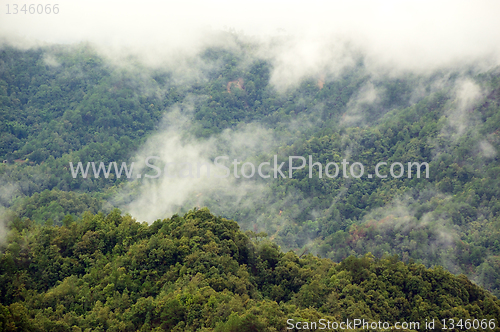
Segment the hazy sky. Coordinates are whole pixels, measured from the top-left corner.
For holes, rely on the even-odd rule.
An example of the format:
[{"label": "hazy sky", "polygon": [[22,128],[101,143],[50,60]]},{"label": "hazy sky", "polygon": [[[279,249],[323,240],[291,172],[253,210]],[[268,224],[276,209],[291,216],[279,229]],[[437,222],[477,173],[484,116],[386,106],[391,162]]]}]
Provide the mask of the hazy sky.
[{"label": "hazy sky", "polygon": [[8,5],[12,13],[17,2],[19,10],[25,2],[20,1],[0,0],[0,37],[23,46],[38,40],[47,42],[70,43],[81,41],[90,41],[111,50],[123,52],[123,47],[128,47],[130,51],[152,57],[168,56],[172,51],[195,52],[205,45],[214,41],[207,37],[207,32],[227,28],[233,28],[250,36],[258,36],[265,43],[269,36],[280,35],[292,36],[286,47],[270,51],[280,65],[301,65],[307,69],[316,69],[332,61],[338,61],[339,43],[349,42],[349,47],[364,51],[373,65],[409,70],[425,70],[452,65],[465,61],[489,64],[498,64],[500,51],[500,1],[277,1],[262,0],[250,1],[122,1],[68,0],[58,1],[60,14],[6,14]]}]

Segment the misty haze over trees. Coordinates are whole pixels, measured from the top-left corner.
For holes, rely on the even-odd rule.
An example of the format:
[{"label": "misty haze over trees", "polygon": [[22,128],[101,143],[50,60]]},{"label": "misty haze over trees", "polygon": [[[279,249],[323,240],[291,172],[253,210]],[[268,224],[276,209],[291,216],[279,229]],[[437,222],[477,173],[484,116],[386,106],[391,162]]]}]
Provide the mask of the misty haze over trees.
[{"label": "misty haze over trees", "polygon": [[[94,16],[81,4],[62,6],[58,24],[69,29],[56,32],[48,17],[7,19],[0,23],[0,226],[0,325],[3,330],[58,331],[100,330],[267,331],[286,330],[286,319],[304,320],[360,318],[387,321],[419,321],[454,318],[491,319],[500,317],[500,210],[500,168],[498,150],[500,139],[500,25],[492,13],[500,6],[489,1],[480,5],[456,4],[446,18],[436,19],[448,7],[438,4],[435,13],[422,14],[429,5],[378,3],[364,7],[350,22],[336,13],[332,24],[312,19],[313,4],[303,12],[305,29],[297,31],[287,19],[278,22],[288,29],[276,31],[271,23],[258,27],[245,15],[235,28],[210,27],[196,28],[177,18],[160,26],[183,31],[182,35],[145,33],[161,22],[160,14],[137,9],[138,22],[149,22],[133,33],[124,18],[131,9],[124,4],[114,22],[121,30],[108,30],[101,19],[92,30],[75,12]],[[152,173],[143,162],[149,156],[159,156],[155,164],[162,169],[168,163],[212,163],[218,155],[245,162],[273,164],[276,154],[286,178],[202,177],[116,178],[73,177],[68,163],[135,163],[134,174]],[[378,162],[429,163],[429,177],[352,178],[319,176],[318,167],[295,170],[290,178],[288,156],[304,156],[322,164],[359,161],[370,174]],[[191,19],[199,16],[198,26],[212,22],[202,15],[202,3]],[[389,26],[406,17],[405,33]],[[418,12],[436,24],[434,30],[423,24]],[[338,3],[338,11],[353,14],[353,7]],[[178,13],[190,12],[179,4]],[[79,21],[83,32],[74,28]]]}]

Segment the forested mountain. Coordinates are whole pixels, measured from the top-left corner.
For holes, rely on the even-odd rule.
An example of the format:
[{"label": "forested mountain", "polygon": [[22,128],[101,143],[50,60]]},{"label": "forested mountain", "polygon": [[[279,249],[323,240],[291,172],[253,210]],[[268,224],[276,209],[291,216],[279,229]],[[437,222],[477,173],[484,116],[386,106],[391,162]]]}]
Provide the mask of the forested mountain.
[{"label": "forested mountain", "polygon": [[[234,47],[205,47],[189,63],[197,67],[197,75],[182,75],[167,67],[151,68],[132,58],[122,63],[113,62],[89,44],[44,46],[22,50],[6,45],[0,45],[0,322],[4,330],[114,330],[118,331],[161,330],[273,331],[286,329],[286,316],[310,321],[321,318],[338,321],[351,317],[394,322],[452,318],[498,319],[500,286],[500,170],[497,150],[500,139],[500,68],[479,71],[470,66],[424,73],[375,74],[361,53],[342,71],[309,76],[283,90],[271,82],[276,63],[258,53],[253,42],[227,31],[224,36]],[[284,162],[282,178],[237,178],[219,183],[202,179],[189,182],[119,177],[112,172],[109,177],[73,176],[70,163],[130,163],[148,155],[160,155],[163,163],[194,156],[205,162],[224,155],[257,165],[262,162]],[[428,163],[429,177],[421,166],[421,177],[335,177],[320,176],[318,167],[289,171],[288,156],[300,156],[325,165],[331,162],[360,162],[371,174],[377,163]]]},{"label": "forested mountain", "polygon": [[85,213],[81,220],[64,219],[63,226],[43,225],[15,220],[8,245],[0,259],[0,324],[2,331],[160,331],[284,331],[290,328],[290,322],[302,328],[309,322],[346,322],[355,319],[394,325],[398,322],[419,322],[423,330],[425,322],[435,321],[435,329],[449,328],[453,319],[456,324],[483,324],[483,328],[471,329],[499,331],[500,301],[468,280],[464,275],[455,276],[440,267],[430,269],[413,262],[406,264],[393,257],[378,259],[369,254],[359,258],[350,257],[339,264],[309,254],[300,258],[292,252],[284,253],[273,243],[252,232],[242,233],[236,222],[212,215],[207,209],[189,211],[186,215],[156,221],[150,225],[138,222],[116,210],[107,215]]}]

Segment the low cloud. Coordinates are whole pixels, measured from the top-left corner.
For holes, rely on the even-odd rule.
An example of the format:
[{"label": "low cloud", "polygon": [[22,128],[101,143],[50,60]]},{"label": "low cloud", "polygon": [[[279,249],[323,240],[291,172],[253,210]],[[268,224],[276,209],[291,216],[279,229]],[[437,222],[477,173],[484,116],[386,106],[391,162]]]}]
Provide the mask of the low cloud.
[{"label": "low cloud", "polygon": [[[321,1],[282,3],[259,0],[245,5],[227,1],[205,2],[201,1],[169,2],[150,0],[139,3],[131,2],[70,1],[62,0],[59,4],[59,14],[27,15],[3,15],[0,25],[0,40],[20,48],[26,48],[55,43],[69,44],[89,42],[114,62],[128,61],[132,58],[150,66],[167,66],[171,68],[193,69],[202,64],[188,65],[185,60],[194,58],[207,47],[212,46],[237,50],[270,60],[274,67],[271,76],[271,84],[284,91],[307,77],[324,77],[328,81],[362,60],[371,75],[398,75],[409,72],[423,74],[464,65],[484,70],[500,64],[500,22],[497,17],[500,7],[498,1],[444,1],[437,3],[429,1],[360,1],[354,3],[342,1],[325,2]],[[2,0],[2,9],[8,4],[13,11],[15,3],[20,7],[25,3],[17,0],[7,2]],[[241,40],[251,43],[251,47],[241,47]]]},{"label": "low cloud", "polygon": [[60,64],[54,56],[48,53],[44,56],[43,60],[45,65],[52,67],[59,67],[60,65]]},{"label": "low cloud", "polygon": [[351,99],[347,105],[347,110],[342,117],[341,124],[348,126],[361,126],[366,124],[367,112],[369,106],[375,103],[379,98],[379,92],[375,88],[372,82],[368,82],[363,86],[361,87],[356,96]]},{"label": "low cloud", "polygon": [[[227,130],[216,138],[197,139],[189,135],[191,124],[188,105],[174,107],[165,118],[166,127],[154,134],[131,160],[144,161],[151,156],[157,157],[148,161],[159,169],[161,176],[153,179],[144,179],[145,175],[154,176],[159,173],[143,163],[134,169],[134,174],[142,174],[141,179],[132,180],[113,200],[112,205],[121,205],[122,209],[141,220],[151,222],[159,218],[164,218],[181,211],[186,206],[207,206],[215,213],[229,213],[239,208],[249,207],[262,202],[266,189],[257,172],[257,166],[265,160],[259,157],[272,150],[280,141],[275,138],[272,133],[256,124],[249,124],[233,130]],[[241,169],[243,162],[251,162],[255,167],[255,173],[252,179],[242,178]],[[214,158],[227,155],[228,159],[219,159],[218,163],[223,164],[231,170],[227,177],[223,169],[215,167]],[[236,176],[231,164],[235,158],[240,162]],[[250,168],[248,165],[245,169],[246,174],[250,175]],[[264,167],[263,172],[267,173],[271,169]],[[207,175],[207,164],[210,170]]]},{"label": "low cloud", "polygon": [[[375,228],[377,232],[390,236],[390,234],[401,234],[407,236],[411,235],[411,231],[423,231],[425,235],[421,241],[426,241],[424,246],[427,253],[439,260],[439,264],[444,266],[454,273],[460,272],[460,268],[454,260],[448,258],[450,248],[453,249],[457,240],[460,238],[452,223],[450,216],[445,213],[432,209],[422,215],[417,220],[417,208],[427,202],[431,202],[437,206],[446,205],[452,197],[437,193],[432,190],[425,190],[420,192],[417,200],[408,195],[396,198],[390,203],[380,208],[374,210],[364,217],[366,224]],[[411,251],[411,246],[407,248],[397,241],[391,245],[394,247],[401,247],[400,250]]]},{"label": "low cloud", "polygon": [[483,157],[488,158],[492,158],[496,156],[497,154],[497,152],[493,145],[488,142],[487,140],[484,140],[479,143],[480,150],[482,154]]},{"label": "low cloud", "polygon": [[455,140],[462,136],[465,132],[467,128],[474,125],[474,118],[470,116],[470,114],[482,94],[479,86],[471,80],[466,79],[458,82],[456,86],[455,95],[455,99],[448,112],[448,123],[449,125],[447,129],[450,134],[452,139]]},{"label": "low cloud", "polygon": [[460,143],[460,139],[467,133],[471,134],[472,136],[477,135],[477,127],[480,123],[477,112],[474,110],[485,95],[485,91],[475,82],[469,78],[461,78],[450,82],[436,81],[436,85],[442,85],[442,91],[447,91],[449,99],[444,106],[444,116],[439,120],[443,125],[440,132],[436,138],[431,138],[429,144],[434,146],[433,153],[433,159],[437,158],[443,153],[450,153]]}]

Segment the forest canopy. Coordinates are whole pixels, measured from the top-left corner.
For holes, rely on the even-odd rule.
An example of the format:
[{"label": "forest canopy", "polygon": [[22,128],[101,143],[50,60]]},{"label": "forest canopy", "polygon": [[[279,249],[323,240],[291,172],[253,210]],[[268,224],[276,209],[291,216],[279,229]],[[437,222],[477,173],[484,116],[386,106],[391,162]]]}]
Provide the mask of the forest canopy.
[{"label": "forest canopy", "polygon": [[358,258],[351,256],[339,263],[308,254],[301,257],[290,251],[285,253],[262,234],[241,231],[236,222],[211,214],[208,209],[195,209],[182,216],[177,215],[149,224],[141,223],[115,209],[109,215],[85,213],[79,220],[66,219],[63,226],[47,225],[16,219],[0,260],[0,326],[3,331],[157,331],[285,331],[287,318],[297,321],[316,321],[320,318],[338,322],[353,318],[387,322],[436,320],[436,329],[442,329],[442,319],[497,320],[500,315],[500,301],[462,275],[455,276],[438,266],[431,269],[415,262],[403,263],[395,256],[378,259],[370,254]]}]

